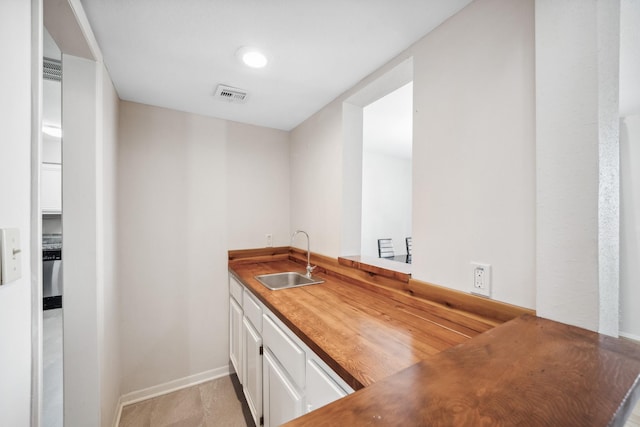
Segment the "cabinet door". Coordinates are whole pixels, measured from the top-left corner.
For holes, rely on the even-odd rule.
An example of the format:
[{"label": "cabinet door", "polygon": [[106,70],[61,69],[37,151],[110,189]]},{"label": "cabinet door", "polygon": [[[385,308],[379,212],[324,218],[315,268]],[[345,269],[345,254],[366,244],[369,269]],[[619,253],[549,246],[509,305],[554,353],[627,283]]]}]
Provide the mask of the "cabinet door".
[{"label": "cabinet door", "polygon": [[267,349],[264,355],[264,427],[271,427],[279,426],[301,415],[302,415],[302,398],[293,385],[290,383],[285,374],[270,351]]},{"label": "cabinet door", "polygon": [[293,384],[300,389],[304,389],[305,373],[305,362],[306,358],[305,353],[292,339],[293,334],[290,330],[279,327],[271,317],[271,315],[263,315],[263,332],[262,334],[264,345],[279,362],[281,366],[286,367],[286,372]]},{"label": "cabinet door", "polygon": [[41,208],[44,213],[61,213],[62,209],[62,184],[61,165],[57,164],[48,164],[42,164],[41,185]]},{"label": "cabinet door", "polygon": [[310,358],[307,365],[306,380],[306,412],[310,412],[343,397],[348,394],[327,374],[322,367]]},{"label": "cabinet door", "polygon": [[230,360],[237,374],[240,384],[243,380],[242,369],[242,315],[243,317],[242,309],[232,296],[230,297],[229,314],[230,336],[229,334],[230,354]]},{"label": "cabinet door", "polygon": [[262,357],[261,353],[262,341],[261,337],[247,318],[243,316],[243,353],[242,357],[243,361],[243,390],[249,407],[256,425],[260,425],[260,419],[262,416]]}]

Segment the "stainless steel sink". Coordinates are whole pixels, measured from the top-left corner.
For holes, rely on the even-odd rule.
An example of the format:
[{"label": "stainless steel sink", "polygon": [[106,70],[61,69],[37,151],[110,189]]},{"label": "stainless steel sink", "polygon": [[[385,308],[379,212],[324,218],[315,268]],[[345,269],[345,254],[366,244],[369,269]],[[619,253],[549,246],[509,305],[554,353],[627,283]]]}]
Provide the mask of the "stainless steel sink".
[{"label": "stainless steel sink", "polygon": [[296,272],[284,272],[282,273],[278,273],[255,276],[258,281],[271,290],[287,289],[297,287],[322,283],[325,281],[316,277],[307,278],[304,274]]}]

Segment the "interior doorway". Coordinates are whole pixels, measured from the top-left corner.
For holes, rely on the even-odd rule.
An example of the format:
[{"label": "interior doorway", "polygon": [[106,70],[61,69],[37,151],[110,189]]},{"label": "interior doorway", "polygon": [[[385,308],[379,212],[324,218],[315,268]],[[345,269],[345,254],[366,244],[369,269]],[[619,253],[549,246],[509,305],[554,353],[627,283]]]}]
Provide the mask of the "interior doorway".
[{"label": "interior doorway", "polygon": [[[343,180],[341,250],[343,256],[363,255],[369,257],[378,257],[378,239],[387,238],[395,240],[393,244],[399,255],[407,255],[406,238],[412,238],[412,198],[413,94],[413,57],[408,57],[400,60],[385,72],[354,93],[343,102],[342,109],[344,129],[343,160]],[[387,171],[391,178],[383,178]],[[408,270],[406,263],[400,270]],[[392,165],[392,156],[398,160]],[[396,179],[400,176],[404,177],[401,181]],[[403,196],[397,197],[401,192]]]},{"label": "interior doorway", "polygon": [[396,258],[410,261],[406,239],[411,237],[412,185],[412,133],[413,111],[413,83],[410,82],[380,98],[363,108],[362,184],[361,245],[361,256],[379,257],[378,239],[390,239]]},{"label": "interior doorway", "polygon": [[41,185],[40,192],[42,223],[42,350],[43,363],[42,425],[46,427],[63,427],[63,282],[62,259],[62,53],[45,27],[43,33],[42,117]]}]

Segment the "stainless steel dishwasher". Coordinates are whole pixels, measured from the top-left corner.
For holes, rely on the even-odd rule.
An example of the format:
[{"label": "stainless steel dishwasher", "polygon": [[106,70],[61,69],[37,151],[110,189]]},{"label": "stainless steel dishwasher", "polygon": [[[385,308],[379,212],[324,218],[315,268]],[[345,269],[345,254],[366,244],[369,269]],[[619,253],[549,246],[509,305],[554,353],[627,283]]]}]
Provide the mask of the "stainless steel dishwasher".
[{"label": "stainless steel dishwasher", "polygon": [[63,281],[62,276],[62,234],[47,234],[43,236],[43,253],[42,257],[43,261],[43,310],[62,308]]}]

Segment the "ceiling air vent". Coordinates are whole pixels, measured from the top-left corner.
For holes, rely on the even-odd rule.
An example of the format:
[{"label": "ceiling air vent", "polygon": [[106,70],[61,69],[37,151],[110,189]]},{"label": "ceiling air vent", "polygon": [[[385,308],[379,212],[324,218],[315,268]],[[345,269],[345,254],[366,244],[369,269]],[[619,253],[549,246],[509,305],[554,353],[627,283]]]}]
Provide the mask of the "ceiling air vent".
[{"label": "ceiling air vent", "polygon": [[220,84],[218,85],[214,97],[220,100],[224,100],[228,102],[237,103],[245,103],[248,97],[248,93],[241,89],[228,86]]},{"label": "ceiling air vent", "polygon": [[62,77],[62,68],[61,61],[53,59],[47,58],[43,58],[43,78],[47,80],[57,81],[60,82]]}]

